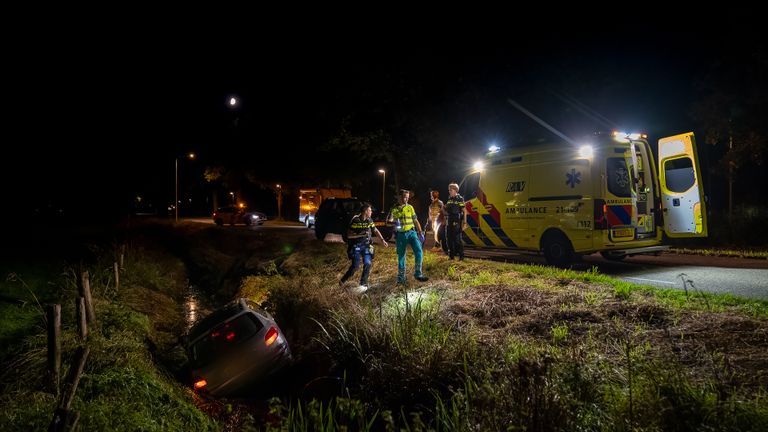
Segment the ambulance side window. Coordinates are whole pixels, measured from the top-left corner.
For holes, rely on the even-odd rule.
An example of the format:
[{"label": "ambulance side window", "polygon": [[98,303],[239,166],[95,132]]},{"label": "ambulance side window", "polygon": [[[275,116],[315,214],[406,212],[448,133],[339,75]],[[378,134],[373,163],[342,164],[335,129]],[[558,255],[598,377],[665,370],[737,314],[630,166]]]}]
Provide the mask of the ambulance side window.
[{"label": "ambulance side window", "polygon": [[607,185],[610,193],[618,197],[631,197],[630,182],[630,178],[625,159],[623,158],[608,158],[606,166]]},{"label": "ambulance side window", "polygon": [[664,161],[665,182],[668,189],[673,192],[683,193],[692,187],[695,182],[695,176],[693,168],[692,160],[687,157]]},{"label": "ambulance side window", "polygon": [[474,173],[466,177],[465,178],[460,186],[460,193],[465,201],[469,201],[477,196],[477,192],[479,188],[480,174],[478,171],[478,173]]}]

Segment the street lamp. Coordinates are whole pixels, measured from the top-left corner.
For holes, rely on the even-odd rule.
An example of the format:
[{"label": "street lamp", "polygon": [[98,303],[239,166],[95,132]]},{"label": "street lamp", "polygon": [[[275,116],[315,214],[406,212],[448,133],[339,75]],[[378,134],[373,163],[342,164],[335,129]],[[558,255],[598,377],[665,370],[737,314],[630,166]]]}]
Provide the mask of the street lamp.
[{"label": "street lamp", "polygon": [[232,203],[234,206],[235,202],[235,196],[234,192],[229,192],[230,195],[232,200]]},{"label": "street lamp", "polygon": [[[174,205],[175,211],[175,222],[178,222],[178,215],[179,213],[178,209],[179,205],[178,188],[178,163],[179,155],[175,159],[175,201]],[[195,159],[195,153],[190,153],[184,156],[189,159]]]},{"label": "street lamp", "polygon": [[277,183],[276,187],[278,192],[277,198],[278,210],[278,220],[282,220],[281,212],[282,200],[282,192],[281,185]]},{"label": "street lamp", "polygon": [[383,168],[378,170],[379,173],[383,174],[382,191],[382,206],[381,211],[385,211],[385,192],[386,176],[386,172]]}]

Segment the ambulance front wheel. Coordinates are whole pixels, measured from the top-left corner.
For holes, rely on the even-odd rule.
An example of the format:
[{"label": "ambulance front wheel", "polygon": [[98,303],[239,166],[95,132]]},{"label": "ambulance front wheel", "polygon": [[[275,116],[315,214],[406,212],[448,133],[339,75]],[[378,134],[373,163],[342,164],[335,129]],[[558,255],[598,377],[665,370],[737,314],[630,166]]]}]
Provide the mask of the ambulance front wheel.
[{"label": "ambulance front wheel", "polygon": [[572,244],[565,235],[558,231],[552,231],[545,233],[542,239],[542,247],[547,263],[551,265],[560,267],[565,266],[572,262],[575,258]]}]

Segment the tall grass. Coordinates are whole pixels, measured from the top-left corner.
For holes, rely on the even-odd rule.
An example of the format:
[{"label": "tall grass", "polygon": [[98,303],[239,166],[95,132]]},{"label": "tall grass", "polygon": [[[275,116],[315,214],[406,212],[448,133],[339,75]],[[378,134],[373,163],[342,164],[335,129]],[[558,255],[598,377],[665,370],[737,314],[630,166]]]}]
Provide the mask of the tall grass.
[{"label": "tall grass", "polygon": [[[347,399],[365,402],[365,424],[380,430],[673,430],[706,429],[711,424],[722,430],[759,430],[766,425],[768,404],[763,395],[731,387],[727,394],[716,390],[727,385],[728,374],[693,379],[671,353],[662,353],[645,338],[648,331],[642,319],[629,328],[621,316],[616,316],[616,329],[588,331],[586,337],[573,333],[569,322],[554,322],[549,329],[549,342],[512,335],[499,342],[479,335],[472,325],[456,326],[442,319],[444,298],[449,291],[427,286],[417,291],[398,291],[335,307],[326,320],[319,319],[317,341],[334,361],[336,374],[345,376]],[[544,290],[576,292],[585,305],[598,307],[605,302],[622,305],[646,300],[650,292],[633,284],[602,276],[595,270],[582,274],[568,270],[484,264],[479,269],[465,268],[460,264],[443,264],[447,279],[463,292],[477,286],[520,284],[527,287],[542,286]],[[656,296],[662,308],[674,304],[675,308],[709,310],[726,303],[670,290]],[[295,411],[292,418],[284,416],[280,426],[287,429],[306,430],[307,420],[297,420]],[[569,287],[570,281],[597,283],[600,289]],[[326,400],[324,418],[338,418]],[[577,306],[566,304],[563,317]]]},{"label": "tall grass", "polygon": [[[169,356],[175,343],[174,330],[184,321],[177,303],[185,285],[180,261],[167,256],[148,251],[133,255],[126,263],[119,291],[114,284],[113,253],[95,248],[102,253],[94,261],[67,267],[45,285],[55,289],[55,293],[43,297],[62,304],[63,338],[62,376],[66,375],[67,368],[80,341],[75,337],[74,304],[79,276],[82,270],[89,270],[97,321],[90,326],[88,342],[91,352],[72,407],[80,413],[80,430],[214,430],[217,424],[195,407],[191,392],[172,377],[172,371],[163,367],[164,357]],[[57,400],[55,396],[45,392],[46,337],[44,327],[26,327],[27,335],[16,339],[17,348],[15,356],[5,361],[0,381],[0,430],[7,431],[45,430],[51,421]]]}]

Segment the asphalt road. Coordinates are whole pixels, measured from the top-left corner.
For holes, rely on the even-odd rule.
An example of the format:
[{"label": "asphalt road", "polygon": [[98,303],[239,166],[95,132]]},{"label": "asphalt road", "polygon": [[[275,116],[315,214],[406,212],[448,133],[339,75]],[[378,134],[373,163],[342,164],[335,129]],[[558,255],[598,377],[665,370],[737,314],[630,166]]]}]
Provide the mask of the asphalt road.
[{"label": "asphalt road", "polygon": [[[741,297],[768,300],[768,260],[701,256],[666,253],[657,256],[636,256],[627,258],[620,262],[607,261],[598,254],[585,256],[571,267],[575,270],[582,271],[590,270],[594,266],[602,273],[631,282],[667,288],[683,289],[684,280],[692,282],[695,289],[707,292],[720,293],[729,293]],[[515,253],[503,250],[487,250],[467,248],[466,257],[526,264],[546,265],[543,256]],[[256,230],[260,229],[291,228],[298,230],[306,230],[307,236],[314,236],[314,230],[308,230],[298,222],[294,225],[288,222],[267,221],[266,225],[249,227],[241,226],[221,228]],[[341,242],[342,237],[330,234],[324,241]],[[208,219],[187,219],[187,221],[212,224],[212,220]],[[433,245],[428,233],[427,250]],[[689,282],[688,289],[692,289]]]},{"label": "asphalt road", "polygon": [[[630,257],[620,262],[607,261],[598,254],[585,256],[571,267],[575,270],[586,271],[595,266],[599,272],[631,282],[667,288],[684,289],[683,281],[692,281],[694,288],[705,292],[722,293],[730,293],[737,296],[758,299],[768,300],[768,260],[716,257],[664,253],[659,256],[641,255]],[[519,254],[513,254],[506,251],[491,251],[476,249],[468,249],[466,255],[475,258],[483,258],[509,262],[546,265],[543,256]],[[692,289],[689,282],[688,289]]]}]

